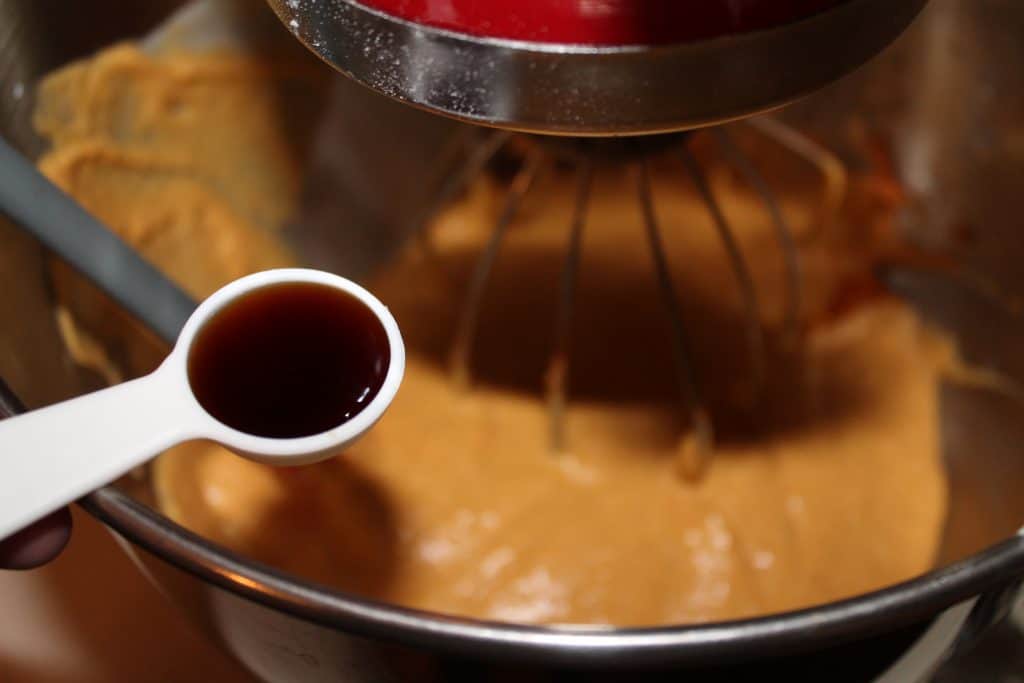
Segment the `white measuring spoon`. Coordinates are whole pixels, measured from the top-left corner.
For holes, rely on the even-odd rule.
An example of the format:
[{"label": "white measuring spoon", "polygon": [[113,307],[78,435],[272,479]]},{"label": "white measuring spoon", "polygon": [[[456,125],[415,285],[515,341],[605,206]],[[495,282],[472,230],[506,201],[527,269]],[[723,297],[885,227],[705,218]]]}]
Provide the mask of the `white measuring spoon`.
[{"label": "white measuring spoon", "polygon": [[[367,290],[341,277],[320,271],[301,269],[278,269],[250,275],[225,286],[202,303],[189,318],[168,358],[152,374],[0,422],[0,539],[6,538],[34,521],[93,490],[108,483],[174,445],[199,438],[215,441],[244,457],[276,465],[308,464],[333,456],[361,437],[382,415],[396,394],[404,372],[405,352],[398,326],[388,309]],[[222,310],[245,295],[262,288],[295,283],[308,283],[335,288],[355,298],[374,314],[383,327],[389,347],[389,364],[378,392],[361,411],[337,427],[313,435],[294,438],[266,438],[237,430],[213,418],[195,398],[188,376],[188,358],[194,341],[202,328]]]}]

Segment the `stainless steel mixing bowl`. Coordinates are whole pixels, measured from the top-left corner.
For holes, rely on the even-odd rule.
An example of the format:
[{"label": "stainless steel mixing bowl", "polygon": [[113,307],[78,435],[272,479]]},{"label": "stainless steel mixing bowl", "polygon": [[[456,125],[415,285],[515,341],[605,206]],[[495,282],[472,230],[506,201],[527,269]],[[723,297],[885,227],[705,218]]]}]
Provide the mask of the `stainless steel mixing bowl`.
[{"label": "stainless steel mixing bowl", "polygon": [[[1024,574],[1024,539],[1015,535],[1024,517],[1024,419],[1015,398],[948,385],[942,395],[942,437],[952,485],[952,507],[937,571],[879,592],[802,611],[737,622],[631,630],[526,628],[441,616],[376,604],[305,582],[247,560],[182,529],[153,510],[145,478],[105,488],[82,501],[87,510],[106,523],[144,572],[205,631],[266,680],[483,680],[486,675],[515,680],[634,676],[640,671],[686,671],[687,680],[760,680],[777,675],[792,680],[867,680],[889,671],[887,680],[917,680],[1002,617]],[[915,202],[903,218],[908,231],[936,246],[954,246],[962,260],[1012,293],[1024,294],[1024,245],[1018,207],[1024,192],[1024,9],[1018,0],[934,0],[910,32],[882,57],[850,79],[788,110],[785,114],[857,164],[848,136],[867,126],[884,135]],[[344,158],[360,172],[337,176],[356,189],[342,197],[365,230],[344,229],[335,238],[358,245],[359,261],[316,262],[353,274],[393,249],[430,194],[417,191],[434,169],[437,147],[457,124],[402,107],[351,84],[337,82],[350,100]],[[42,149],[28,125],[35,84],[43,73],[118,39],[140,36],[175,6],[172,2],[0,0],[0,132],[30,157]],[[0,373],[31,408],[82,392],[94,382],[71,364],[57,334],[43,249],[13,226],[0,221],[0,320]],[[891,274],[894,286],[957,334],[968,357],[1013,378],[1024,379],[1024,323],[1012,305],[996,305],[985,293],[943,278],[909,271]],[[246,12],[268,13],[257,0],[248,0]],[[386,193],[373,191],[382,177],[391,181]],[[389,201],[406,187],[410,202]]]}]

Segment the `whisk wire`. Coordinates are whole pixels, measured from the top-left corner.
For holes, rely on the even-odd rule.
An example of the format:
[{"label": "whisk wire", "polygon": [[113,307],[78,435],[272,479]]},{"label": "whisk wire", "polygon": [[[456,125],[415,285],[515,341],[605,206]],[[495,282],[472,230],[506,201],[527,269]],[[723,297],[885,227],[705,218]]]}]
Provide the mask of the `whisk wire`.
[{"label": "whisk wire", "polygon": [[806,243],[817,238],[823,231],[827,231],[836,220],[847,193],[848,177],[845,165],[836,155],[804,134],[775,118],[763,116],[744,120],[745,124],[816,168],[823,178],[823,188],[818,219],[808,234],[796,236],[797,241]]},{"label": "whisk wire", "polygon": [[557,454],[565,451],[567,447],[566,426],[566,413],[571,332],[574,299],[582,245],[582,237],[593,179],[593,162],[585,158],[580,164],[577,188],[573,208],[568,248],[561,275],[555,319],[554,342],[552,354],[545,376],[545,386],[550,426],[551,449]]},{"label": "whisk wire", "polygon": [[672,346],[679,390],[685,416],[692,427],[691,435],[681,441],[677,454],[677,464],[680,474],[691,480],[697,479],[706,469],[712,454],[714,438],[711,419],[702,397],[689,346],[688,334],[664,249],[652,198],[648,162],[644,160],[638,163],[638,194],[660,294],[662,301],[670,322]]},{"label": "whisk wire", "polygon": [[456,387],[463,389],[469,386],[471,378],[470,367],[472,350],[475,340],[484,293],[507,230],[540,172],[543,160],[541,153],[530,154],[510,185],[503,208],[496,221],[490,237],[474,268],[468,287],[460,318],[454,339],[450,359],[451,376]]},{"label": "whisk wire", "polygon": [[732,229],[721,208],[708,182],[704,172],[690,150],[684,146],[682,153],[683,162],[710,214],[721,241],[725,249],[742,296],[745,322],[745,331],[751,374],[752,397],[754,403],[762,395],[765,379],[766,348],[761,322],[760,305],[752,276]]},{"label": "whisk wire", "polygon": [[[699,478],[711,460],[715,437],[712,421],[696,372],[687,327],[673,281],[655,209],[652,191],[649,155],[633,161],[637,168],[637,191],[659,291],[670,325],[672,350],[684,422],[690,428],[677,447],[677,471],[690,481]],[[574,159],[577,181],[566,253],[557,288],[552,351],[543,377],[552,452],[558,454],[568,450],[567,415],[569,385],[571,333],[587,212],[591,197],[597,155],[581,154]],[[531,150],[510,185],[500,214],[470,276],[449,357],[452,380],[457,388],[466,388],[471,382],[471,363],[485,291],[509,228],[545,163],[545,148],[539,144]],[[681,151],[683,165],[705,206],[724,249],[742,299],[751,391],[745,396],[752,407],[762,398],[766,381],[767,350],[758,297],[752,275],[737,238],[706,175],[692,151],[684,144]],[[784,261],[786,300],[783,325],[788,339],[797,340],[803,299],[798,242],[769,183],[725,129],[712,133],[727,159],[736,167],[767,208]],[[445,181],[433,204],[432,213],[451,200],[481,171],[509,139],[509,132],[497,131],[489,134],[469,155],[453,176]],[[768,136],[820,167],[832,192],[845,192],[845,173],[840,164],[838,175],[829,169],[835,159],[783,124],[775,122],[758,127]],[[825,198],[826,209],[835,199]],[[427,241],[425,229],[420,234]]]},{"label": "whisk wire", "polygon": [[735,165],[747,182],[760,197],[769,212],[776,235],[777,241],[782,252],[785,272],[785,286],[786,306],[783,320],[785,339],[790,345],[797,340],[802,307],[802,280],[799,253],[793,232],[780,206],[775,194],[765,178],[746,155],[742,152],[729,133],[724,128],[715,128],[714,132],[716,139],[731,163]]},{"label": "whisk wire", "polygon": [[[473,178],[477,177],[488,163],[509,140],[511,133],[507,131],[496,130],[488,132],[481,143],[471,149],[467,157],[454,173],[447,176],[430,202],[424,207],[424,211],[417,222],[414,235],[424,253],[428,255],[433,254],[428,227],[431,221],[446,206],[451,203]],[[452,143],[464,144],[463,134],[459,134]]]}]

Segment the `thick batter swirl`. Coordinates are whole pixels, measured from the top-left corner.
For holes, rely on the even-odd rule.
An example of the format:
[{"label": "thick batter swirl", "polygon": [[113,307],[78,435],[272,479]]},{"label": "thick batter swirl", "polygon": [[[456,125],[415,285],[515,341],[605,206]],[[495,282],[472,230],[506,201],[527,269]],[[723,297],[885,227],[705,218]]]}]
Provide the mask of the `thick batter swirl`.
[{"label": "thick batter swirl", "polygon": [[[855,185],[845,223],[803,250],[808,332],[797,347],[782,340],[784,272],[768,217],[755,196],[711,157],[704,159],[751,264],[768,334],[770,370],[764,400],[751,406],[741,304],[733,276],[704,207],[670,158],[655,163],[654,186],[667,251],[691,334],[695,361],[720,434],[712,465],[702,482],[687,485],[673,471],[673,453],[686,424],[678,409],[667,323],[659,298],[629,169],[601,170],[587,221],[573,329],[567,454],[552,454],[540,388],[551,341],[554,294],[565,257],[573,179],[551,170],[512,226],[486,294],[469,390],[459,390],[448,376],[447,359],[467,280],[501,205],[495,181],[482,179],[432,226],[433,257],[412,245],[367,283],[393,310],[410,349],[406,381],[388,414],[368,438],[338,460],[284,471],[244,461],[209,443],[187,444],[161,457],[153,472],[160,507],[176,521],[239,552],[340,590],[406,606],[511,622],[640,625],[706,621],[775,612],[829,601],[899,581],[931,568],[946,511],[946,484],[939,456],[937,386],[951,347],[901,303],[883,297],[837,307],[852,284],[865,282],[891,210],[868,181]],[[246,57],[148,57],[121,47],[55,76],[44,89],[41,122],[56,146],[40,166],[197,297],[243,272],[291,262],[274,232],[295,209],[300,161],[270,96],[286,77],[295,97],[305,82]],[[796,174],[782,171],[784,208],[798,229],[813,227],[810,191]],[[219,144],[181,154],[152,143],[164,130],[201,131]],[[118,332],[96,308],[66,297],[80,327],[110,341]],[[278,165],[247,173],[253,150],[263,150],[261,163]],[[260,188],[277,172],[288,181],[269,193]],[[234,119],[257,122],[217,136]],[[197,88],[207,77],[224,80],[217,88]]]}]

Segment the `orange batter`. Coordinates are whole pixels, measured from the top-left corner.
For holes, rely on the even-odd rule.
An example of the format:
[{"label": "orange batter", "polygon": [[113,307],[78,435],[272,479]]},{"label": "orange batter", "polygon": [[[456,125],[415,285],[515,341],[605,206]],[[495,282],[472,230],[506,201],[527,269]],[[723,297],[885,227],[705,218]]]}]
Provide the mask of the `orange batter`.
[{"label": "orange batter", "polygon": [[[807,319],[816,322],[798,348],[782,341],[783,268],[767,216],[754,194],[705,153],[713,181],[752,265],[768,334],[770,372],[765,400],[752,408],[738,288],[704,208],[670,155],[654,164],[654,189],[663,236],[694,347],[694,358],[720,434],[708,476],[692,485],[674,475],[673,457],[687,425],[679,410],[667,330],[629,169],[603,169],[598,175],[586,227],[573,330],[567,453],[552,454],[540,386],[552,339],[553,301],[565,254],[574,181],[559,171],[546,173],[512,227],[486,294],[468,390],[459,390],[448,377],[447,360],[466,282],[501,205],[497,185],[484,177],[437,219],[431,231],[434,257],[411,245],[367,284],[391,307],[405,335],[409,356],[405,382],[389,413],[367,438],[340,459],[284,471],[245,461],[212,444],[191,443],[161,457],[152,471],[158,502],[171,518],[244,554],[341,590],[413,607],[513,622],[637,625],[707,621],[773,612],[825,602],[889,584],[928,570],[935,558],[946,508],[946,484],[939,456],[937,385],[952,348],[900,302],[881,298],[839,310],[834,304],[852,283],[865,280],[892,209],[869,179],[855,185],[846,222],[803,250]],[[146,56],[122,46],[57,74],[43,87],[39,123],[56,145],[40,167],[197,297],[243,272],[291,262],[274,235],[296,204],[302,157],[270,96],[290,76],[244,56]],[[93,333],[109,351],[126,333],[69,288],[64,300],[78,321],[69,336]],[[791,179],[782,195],[786,213],[801,233],[815,224],[806,184],[781,166],[773,177]],[[155,106],[168,100],[190,102],[190,121],[177,129],[175,109]],[[193,130],[219,142],[179,153]],[[124,364],[133,354],[113,348],[109,361]],[[193,84],[224,77],[225,82],[205,92]],[[241,120],[230,142],[217,134]],[[248,174],[253,154],[262,155],[255,178]],[[174,145],[152,144],[175,130]],[[234,97],[218,100],[225,85]]]}]

